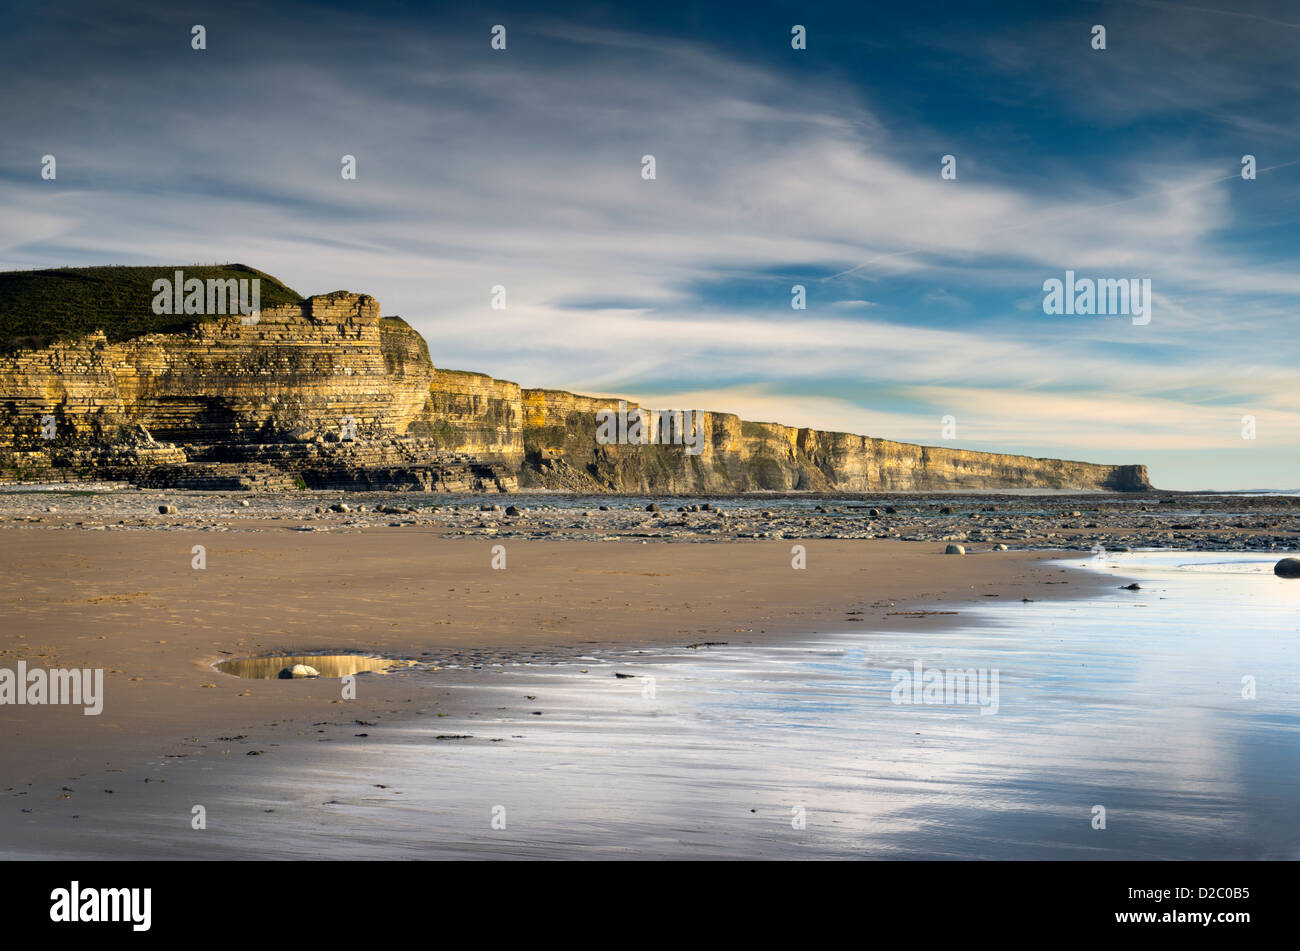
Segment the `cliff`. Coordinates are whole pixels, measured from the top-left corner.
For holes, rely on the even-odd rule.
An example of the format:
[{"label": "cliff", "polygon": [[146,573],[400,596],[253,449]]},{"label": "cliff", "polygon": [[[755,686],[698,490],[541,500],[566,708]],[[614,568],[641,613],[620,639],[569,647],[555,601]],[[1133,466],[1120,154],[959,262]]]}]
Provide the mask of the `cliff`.
[{"label": "cliff", "polygon": [[[744,421],[731,414],[697,412],[698,455],[678,445],[602,445],[597,439],[597,412],[618,408],[618,400],[530,388],[480,374],[434,368],[426,342],[399,317],[382,318],[375,298],[342,291],[303,299],[282,285],[254,322],[240,315],[149,319],[134,314],[149,304],[116,288],[114,300],[129,316],[111,315],[101,323],[57,301],[57,286],[38,301],[42,318],[25,321],[20,310],[34,299],[13,289],[0,274],[0,326],[6,351],[0,355],[0,474],[10,478],[115,477],[144,483],[202,487],[265,487],[412,488],[447,491],[509,490],[526,487],[626,493],[847,492],[1036,487],[1081,490],[1141,490],[1149,488],[1145,466],[1113,466],[919,446],[869,437]],[[125,269],[168,274],[164,269]]]},{"label": "cliff", "polygon": [[1145,465],[1115,466],[915,445],[864,436],[742,420],[733,414],[696,411],[694,424],[704,432],[699,455],[690,455],[677,445],[598,445],[596,412],[618,406],[618,401],[549,390],[523,390],[525,464],[521,483],[568,488],[578,491],[714,493],[769,491],[853,492],[1017,488],[1130,491],[1150,489]]}]

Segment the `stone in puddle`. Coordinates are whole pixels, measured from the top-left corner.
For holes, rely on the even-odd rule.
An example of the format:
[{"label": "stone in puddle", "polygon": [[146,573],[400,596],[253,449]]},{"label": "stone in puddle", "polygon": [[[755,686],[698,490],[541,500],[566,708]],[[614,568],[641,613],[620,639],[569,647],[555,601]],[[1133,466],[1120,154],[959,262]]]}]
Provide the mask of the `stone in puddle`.
[{"label": "stone in puddle", "polygon": [[1294,557],[1285,557],[1277,562],[1274,567],[1274,573],[1280,577],[1289,578],[1300,578],[1300,558]]},{"label": "stone in puddle", "polygon": [[279,679],[296,679],[314,677],[320,677],[319,671],[312,667],[302,664],[296,664],[291,667],[287,667],[281,670],[279,674]]},{"label": "stone in puddle", "polygon": [[965,555],[965,550],[963,546],[958,544],[948,544],[945,550],[945,554]]}]

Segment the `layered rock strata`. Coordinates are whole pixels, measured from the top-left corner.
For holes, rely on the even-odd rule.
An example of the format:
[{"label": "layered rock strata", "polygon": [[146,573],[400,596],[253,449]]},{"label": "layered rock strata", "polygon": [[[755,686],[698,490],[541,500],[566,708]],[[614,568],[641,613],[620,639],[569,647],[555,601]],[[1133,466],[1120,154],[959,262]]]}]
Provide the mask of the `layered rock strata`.
[{"label": "layered rock strata", "polygon": [[521,386],[481,374],[434,368],[425,341],[400,318],[383,318],[375,298],[341,291],[263,309],[255,323],[237,316],[201,320],[184,332],[150,334],[112,343],[103,332],[0,356],[0,476],[11,479],[110,478],[191,488],[398,488],[458,492],[508,491],[531,487],[585,492],[715,494],[761,491],[847,492],[1023,488],[1129,491],[1149,489],[1146,469],[914,445],[869,437],[745,421],[731,414],[696,412],[701,452],[691,455],[680,445],[600,445],[596,438],[596,412],[618,407],[617,400]]}]

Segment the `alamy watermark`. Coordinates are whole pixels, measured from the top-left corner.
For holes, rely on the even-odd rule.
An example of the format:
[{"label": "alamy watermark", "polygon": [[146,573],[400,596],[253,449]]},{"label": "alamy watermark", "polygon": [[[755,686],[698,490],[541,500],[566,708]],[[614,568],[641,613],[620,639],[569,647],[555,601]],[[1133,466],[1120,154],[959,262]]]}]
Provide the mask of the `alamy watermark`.
[{"label": "alamy watermark", "polygon": [[103,712],[103,669],[28,669],[25,661],[19,661],[16,671],[0,667],[0,705],[84,705],[84,715],[95,716]]},{"label": "alamy watermark", "polygon": [[151,926],[152,888],[99,888],[83,887],[74,879],[68,888],[56,888],[51,893],[50,920],[57,923],[100,922],[129,922],[135,932],[149,931]]},{"label": "alamy watermark", "polygon": [[173,281],[163,277],[153,282],[152,289],[155,294],[152,304],[153,313],[157,315],[172,314],[201,315],[208,316],[240,313],[244,324],[257,324],[260,316],[260,279],[212,279],[184,278],[183,271],[176,270]]},{"label": "alamy watermark", "polygon": [[998,669],[968,668],[924,668],[921,660],[916,660],[912,670],[897,668],[892,673],[891,702],[897,705],[979,705],[981,715],[997,714],[999,707],[999,673]]},{"label": "alamy watermark", "polygon": [[1074,270],[1066,270],[1064,279],[1050,278],[1042,284],[1044,293],[1043,312],[1048,315],[1106,316],[1111,315],[1131,316],[1133,325],[1145,325],[1150,322],[1152,313],[1151,278],[1113,279],[1076,278]]},{"label": "alamy watermark", "polygon": [[597,425],[596,442],[601,445],[621,444],[630,445],[683,445],[688,455],[699,455],[703,452],[705,435],[697,413],[691,410],[652,410],[639,408],[628,411],[626,401],[620,401],[618,410],[608,409],[596,411],[595,419]]}]

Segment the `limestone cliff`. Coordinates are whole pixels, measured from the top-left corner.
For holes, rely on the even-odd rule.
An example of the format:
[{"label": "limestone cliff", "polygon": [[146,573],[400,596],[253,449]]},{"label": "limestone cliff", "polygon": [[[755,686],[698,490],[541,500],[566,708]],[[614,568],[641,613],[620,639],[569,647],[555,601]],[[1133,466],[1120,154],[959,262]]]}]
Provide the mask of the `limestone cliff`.
[{"label": "limestone cliff", "polygon": [[[153,484],[223,487],[417,488],[447,491],[511,490],[518,486],[623,493],[728,493],[758,491],[846,492],[1013,488],[1141,490],[1148,488],[1145,466],[1113,466],[925,447],[862,436],[743,421],[730,413],[696,413],[704,443],[697,456],[676,445],[598,445],[595,414],[618,401],[521,386],[480,374],[434,368],[425,341],[400,318],[382,318],[375,298],[342,291],[263,307],[255,323],[238,316],[204,318],[178,328],[125,337],[103,327],[56,340],[45,331],[0,355],[0,476],[55,478],[107,475]],[[4,316],[9,326],[23,325],[12,313]]]},{"label": "limestone cliff", "polygon": [[700,493],[771,491],[849,492],[1019,488],[1131,491],[1150,489],[1145,465],[1116,466],[922,446],[863,436],[742,420],[734,415],[697,410],[694,424],[703,430],[702,452],[692,456],[676,445],[599,445],[596,440],[596,411],[616,406],[617,401],[548,390],[523,390],[525,459],[523,483],[588,491]]}]

